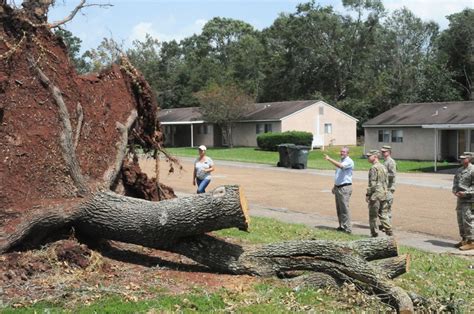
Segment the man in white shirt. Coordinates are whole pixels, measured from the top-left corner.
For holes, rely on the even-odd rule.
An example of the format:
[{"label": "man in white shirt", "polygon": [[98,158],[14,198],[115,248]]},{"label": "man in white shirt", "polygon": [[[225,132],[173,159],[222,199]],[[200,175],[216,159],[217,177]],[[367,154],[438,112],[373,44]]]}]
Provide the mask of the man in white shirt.
[{"label": "man in white shirt", "polygon": [[349,147],[343,147],[340,152],[341,160],[339,161],[332,159],[326,153],[324,158],[336,167],[335,180],[335,184],[331,192],[335,195],[337,213],[339,224],[338,231],[342,231],[348,233],[352,233],[349,205],[350,198],[352,193],[352,173],[354,166],[354,162],[349,156]]}]

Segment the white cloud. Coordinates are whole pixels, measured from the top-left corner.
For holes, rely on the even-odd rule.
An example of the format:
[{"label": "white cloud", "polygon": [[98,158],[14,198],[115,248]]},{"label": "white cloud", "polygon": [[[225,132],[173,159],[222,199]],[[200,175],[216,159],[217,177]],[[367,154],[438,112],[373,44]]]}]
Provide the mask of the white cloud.
[{"label": "white cloud", "polygon": [[404,6],[406,7],[416,15],[425,21],[436,21],[441,27],[443,29],[447,27],[449,23],[445,17],[454,13],[457,13],[468,7],[472,8],[474,4],[472,0],[384,0],[383,2],[386,9],[387,9],[391,12]]},{"label": "white cloud", "polygon": [[[183,26],[172,33],[158,32],[159,26],[155,26],[153,23],[147,22],[140,22],[134,26],[131,33],[128,37],[126,45],[130,46],[135,40],[144,41],[147,33],[153,37],[161,42],[174,40],[179,41],[194,34],[197,34],[201,32],[203,27],[208,21],[204,19],[198,19],[193,22],[189,24]],[[171,15],[167,20],[166,24],[168,25],[176,20]]]},{"label": "white cloud", "polygon": [[135,40],[144,41],[146,37],[146,34],[148,34],[155,38],[158,38],[158,34],[153,28],[153,24],[148,22],[140,22],[134,26],[131,33],[129,37],[129,41],[132,42]]}]

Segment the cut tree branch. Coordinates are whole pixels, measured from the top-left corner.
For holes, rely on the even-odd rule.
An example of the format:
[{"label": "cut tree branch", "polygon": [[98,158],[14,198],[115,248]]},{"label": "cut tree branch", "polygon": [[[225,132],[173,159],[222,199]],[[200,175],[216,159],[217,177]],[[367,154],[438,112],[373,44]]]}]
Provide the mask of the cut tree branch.
[{"label": "cut tree branch", "polygon": [[114,5],[110,4],[86,4],[86,0],[81,0],[81,1],[70,14],[70,15],[63,19],[59,21],[52,23],[48,24],[49,28],[56,28],[72,20],[80,10],[86,7],[98,6],[99,7],[111,7]]},{"label": "cut tree branch", "polygon": [[37,76],[40,80],[50,91],[58,107],[58,112],[60,120],[62,124],[62,129],[60,135],[60,144],[62,148],[62,153],[69,172],[76,188],[78,196],[83,196],[89,193],[89,190],[86,184],[86,182],[81,172],[81,169],[75,151],[72,135],[72,128],[69,113],[59,88],[54,85],[33,59],[30,55],[28,59],[29,64],[36,72]]}]

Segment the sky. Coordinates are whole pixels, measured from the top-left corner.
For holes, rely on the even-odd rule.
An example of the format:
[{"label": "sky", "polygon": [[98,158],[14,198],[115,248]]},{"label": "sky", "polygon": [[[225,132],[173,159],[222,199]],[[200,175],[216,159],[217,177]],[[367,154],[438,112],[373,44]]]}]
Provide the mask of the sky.
[{"label": "sky", "polygon": [[[270,26],[281,13],[294,13],[298,3],[310,1],[293,0],[165,0],[87,0],[87,3],[93,3],[100,4],[109,3],[114,6],[108,8],[90,7],[85,8],[70,22],[64,27],[82,40],[82,51],[97,47],[104,38],[112,38],[125,48],[129,48],[134,40],[144,40],[147,33],[161,41],[180,40],[191,35],[200,33],[205,23],[214,17],[223,17],[241,20],[253,25],[256,29],[261,30]],[[382,0],[385,7],[390,13],[405,6],[424,21],[436,21],[442,29],[448,27],[448,21],[445,16],[462,11],[466,7],[474,8],[474,0]],[[57,0],[56,5],[49,13],[49,22],[61,20],[69,14],[81,0]],[[322,6],[331,5],[339,12],[343,12],[342,0],[315,0]]]}]

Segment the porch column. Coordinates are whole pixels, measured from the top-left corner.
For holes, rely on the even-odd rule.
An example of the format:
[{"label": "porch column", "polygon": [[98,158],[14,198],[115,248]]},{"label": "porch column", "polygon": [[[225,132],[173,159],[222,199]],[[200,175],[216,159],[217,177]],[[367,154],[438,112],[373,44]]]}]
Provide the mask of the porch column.
[{"label": "porch column", "polygon": [[438,145],[438,131],[435,127],[434,130],[434,172],[437,172],[437,163]]},{"label": "porch column", "polygon": [[194,147],[193,131],[193,125],[191,122],[190,126],[191,136],[191,147]]}]

